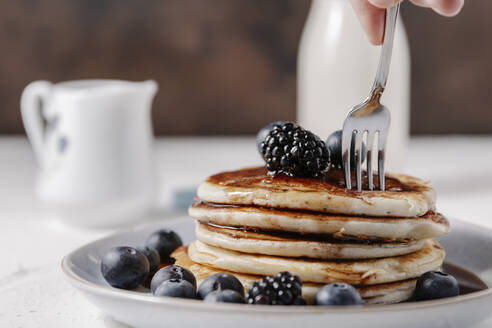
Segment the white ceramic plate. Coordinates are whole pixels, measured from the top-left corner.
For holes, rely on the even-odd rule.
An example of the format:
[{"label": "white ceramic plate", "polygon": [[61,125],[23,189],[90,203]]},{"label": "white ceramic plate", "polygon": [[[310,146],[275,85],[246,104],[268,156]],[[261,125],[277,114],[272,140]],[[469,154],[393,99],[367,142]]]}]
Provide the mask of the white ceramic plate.
[{"label": "white ceramic plate", "polygon": [[[383,328],[414,327],[469,327],[492,316],[492,289],[441,300],[384,305],[357,307],[326,307],[306,306],[302,307],[241,305],[237,304],[212,304],[199,301],[174,298],[160,298],[151,296],[148,290],[128,291],[110,287],[104,280],[100,272],[100,260],[103,254],[112,247],[124,245],[131,246],[141,245],[149,234],[160,228],[166,227],[174,230],[182,236],[184,242],[188,243],[194,239],[194,225],[191,219],[182,219],[148,224],[98,240],[76,250],[65,257],[62,262],[62,268],[69,282],[78,289],[93,303],[103,311],[117,320],[135,327],[213,327],[242,328],[277,327],[374,327]],[[447,252],[447,261],[472,271],[490,286],[492,286],[492,231],[460,221],[454,220],[452,224],[452,232],[439,240]]]}]

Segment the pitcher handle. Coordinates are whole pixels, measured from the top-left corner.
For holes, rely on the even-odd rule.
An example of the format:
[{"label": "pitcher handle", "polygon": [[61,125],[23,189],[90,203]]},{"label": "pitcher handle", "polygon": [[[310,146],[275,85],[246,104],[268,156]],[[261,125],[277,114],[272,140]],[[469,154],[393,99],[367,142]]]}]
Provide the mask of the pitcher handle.
[{"label": "pitcher handle", "polygon": [[43,167],[44,161],[44,157],[43,153],[44,145],[44,129],[42,107],[51,91],[52,87],[52,83],[48,81],[36,81],[29,84],[24,90],[21,96],[20,106],[22,119],[26,133],[31,144],[38,163]]}]

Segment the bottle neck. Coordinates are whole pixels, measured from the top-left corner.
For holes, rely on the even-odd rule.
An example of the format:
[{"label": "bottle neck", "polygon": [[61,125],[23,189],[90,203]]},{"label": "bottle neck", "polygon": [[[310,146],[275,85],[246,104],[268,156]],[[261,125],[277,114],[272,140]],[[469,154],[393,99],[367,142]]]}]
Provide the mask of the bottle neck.
[{"label": "bottle neck", "polygon": [[336,18],[340,19],[344,16],[352,14],[347,12],[352,10],[352,9],[348,0],[313,0],[311,6],[309,16],[312,17],[316,17],[322,20],[330,18]]}]

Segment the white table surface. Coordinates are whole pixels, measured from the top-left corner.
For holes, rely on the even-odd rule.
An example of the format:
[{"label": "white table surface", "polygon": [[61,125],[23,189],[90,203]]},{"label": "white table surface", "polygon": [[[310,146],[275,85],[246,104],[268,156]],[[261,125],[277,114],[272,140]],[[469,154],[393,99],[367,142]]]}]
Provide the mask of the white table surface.
[{"label": "white table surface", "polygon": [[[0,327],[124,327],[102,314],[64,281],[59,266],[62,256],[80,246],[114,231],[108,230],[102,231],[74,229],[44,219],[33,190],[36,173],[36,162],[25,137],[0,137]],[[432,180],[438,195],[438,210],[450,216],[492,228],[491,204],[492,200],[492,137],[458,137],[425,137],[415,138],[411,141],[405,173]],[[170,218],[185,213],[173,208],[175,191],[191,193],[205,176],[218,171],[253,165],[261,163],[252,137],[218,137],[214,138],[161,138],[156,141],[156,148],[161,188],[158,199],[160,210],[141,221]],[[479,327],[492,327],[492,321],[482,323]]]}]

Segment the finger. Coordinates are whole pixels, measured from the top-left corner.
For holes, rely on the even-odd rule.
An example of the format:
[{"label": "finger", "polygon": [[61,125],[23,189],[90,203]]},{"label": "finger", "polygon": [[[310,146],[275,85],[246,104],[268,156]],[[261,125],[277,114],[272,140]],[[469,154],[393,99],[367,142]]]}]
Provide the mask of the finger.
[{"label": "finger", "polygon": [[411,2],[419,6],[424,7],[431,8],[438,13],[444,16],[448,16],[449,17],[457,15],[461,10],[464,4],[464,0],[411,0]]},{"label": "finger", "polygon": [[368,0],[372,5],[378,8],[385,9],[393,6],[402,1],[403,0]]},{"label": "finger", "polygon": [[384,9],[377,8],[365,0],[350,0],[352,6],[370,42],[374,44],[374,45],[378,45],[382,43],[384,31],[385,11]]}]

